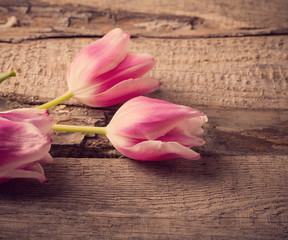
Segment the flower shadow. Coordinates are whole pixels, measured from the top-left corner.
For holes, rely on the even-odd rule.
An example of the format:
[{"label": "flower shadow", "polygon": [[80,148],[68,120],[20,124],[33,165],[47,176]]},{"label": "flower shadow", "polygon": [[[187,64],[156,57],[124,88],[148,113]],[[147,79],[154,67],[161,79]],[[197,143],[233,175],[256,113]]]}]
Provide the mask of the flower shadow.
[{"label": "flower shadow", "polygon": [[[48,200],[46,199],[57,197],[62,192],[65,187],[65,180],[61,179],[63,184],[58,184],[62,182],[61,181],[60,176],[55,176],[56,180],[51,185],[50,177],[46,175],[48,177],[48,181],[44,183],[40,183],[35,179],[14,179],[5,183],[0,184],[0,200],[1,202],[5,201],[9,201],[14,203],[26,201],[30,201],[34,199],[40,202],[42,198],[44,202]],[[46,173],[49,172],[53,172],[53,168],[54,170],[58,166],[54,166],[53,164],[43,164],[43,169],[44,167]],[[61,176],[64,178],[66,176]]]},{"label": "flower shadow", "polygon": [[224,167],[223,162],[221,164],[221,157],[214,156],[212,157],[204,157],[199,160],[189,160],[179,159],[156,162],[133,161],[133,165],[137,168],[141,168],[142,171],[149,172],[162,177],[183,179],[184,180],[190,180],[205,181],[214,180],[220,177]]},{"label": "flower shadow", "polygon": [[135,181],[135,187],[142,186],[144,190],[146,186],[150,186],[154,184],[160,187],[175,186],[180,185],[188,188],[192,184],[199,184],[199,187],[206,185],[214,186],[226,177],[222,173],[229,168],[229,159],[216,156],[207,156],[199,160],[193,161],[178,159],[158,162],[137,161],[126,158],[120,159],[100,159],[98,162],[92,159],[87,163],[88,159],[70,160],[74,162],[64,164],[62,159],[56,159],[54,164],[47,164],[43,166],[45,170],[48,182],[42,184],[33,179],[15,179],[6,183],[0,184],[0,202],[4,201],[15,204],[26,202],[31,202],[31,200],[47,202],[49,199],[56,202],[59,199],[66,199],[69,194],[74,194],[78,193],[83,195],[87,194],[88,189],[92,195],[92,193],[97,195],[98,192],[102,192],[106,189],[115,187],[124,191],[126,187],[131,187],[131,180]]}]

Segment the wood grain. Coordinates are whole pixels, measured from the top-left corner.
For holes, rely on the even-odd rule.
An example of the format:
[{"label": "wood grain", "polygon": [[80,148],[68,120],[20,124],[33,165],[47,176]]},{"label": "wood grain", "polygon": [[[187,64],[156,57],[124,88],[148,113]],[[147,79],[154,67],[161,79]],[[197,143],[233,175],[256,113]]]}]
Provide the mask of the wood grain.
[{"label": "wood grain", "polygon": [[[189,1],[181,0],[175,0],[171,1],[163,0],[155,2],[134,0],[128,3],[125,1],[108,1],[92,0],[83,2],[82,0],[75,1],[71,4],[71,0],[51,1],[43,1],[32,0],[28,1],[2,0],[0,3],[2,15],[0,21],[5,22],[7,16],[13,14],[19,19],[19,26],[26,27],[26,34],[28,31],[32,35],[37,33],[34,28],[38,28],[38,36],[48,35],[60,36],[66,33],[73,35],[77,33],[81,35],[94,35],[100,32],[106,32],[117,25],[129,31],[133,34],[138,34],[148,36],[172,36],[176,37],[191,36],[229,36],[254,35],[280,33],[287,33],[288,23],[288,19],[287,15],[288,5],[286,1],[239,1],[227,1],[193,0]],[[21,31],[22,37],[25,37],[21,28],[16,30]],[[46,31],[42,28],[46,26]]]},{"label": "wood grain", "polygon": [[[210,1],[208,0],[191,0],[187,1],[183,0],[162,0],[154,2],[135,0],[129,1],[121,0],[116,2],[112,0],[89,0],[84,2],[86,6],[95,7],[114,10],[116,13],[121,11],[125,12],[148,13],[157,14],[157,16],[161,16],[162,14],[178,16],[195,16],[209,20],[218,28],[257,28],[274,27],[278,28],[283,26],[287,27],[288,21],[287,13],[288,3],[282,0],[270,1],[267,0],[263,1],[259,0],[253,1],[229,0]],[[50,1],[44,0],[43,2],[55,4],[65,4],[72,2],[68,0]],[[83,5],[83,1],[77,0],[72,3],[78,7]]]},{"label": "wood grain", "polygon": [[[163,84],[159,92],[151,95],[160,98],[191,106],[200,105],[245,108],[278,109],[288,109],[288,97],[288,67],[287,63],[288,57],[288,37],[284,36],[277,37],[257,37],[213,39],[192,39],[188,40],[168,39],[151,39],[141,38],[132,40],[131,51],[151,53],[155,58],[158,65],[148,74],[158,78]],[[17,80],[7,81],[5,85],[1,86],[0,92],[1,96],[13,95],[14,97],[23,95],[35,99],[39,99],[43,102],[58,96],[67,91],[66,80],[66,71],[79,50],[96,39],[51,39],[47,41],[42,40],[15,44],[2,43],[0,65],[0,71],[14,69],[17,73]],[[26,59],[33,59],[32,63]]]},{"label": "wood grain", "polygon": [[[115,150],[105,136],[77,133],[54,133],[51,151],[55,162],[43,166],[49,181],[41,185],[35,180],[19,179],[0,185],[0,239],[167,239],[240,239],[288,240],[288,95],[288,2],[284,0],[264,1],[220,0],[159,0],[155,1],[67,0],[0,0],[0,71],[16,70],[17,77],[6,81],[0,86],[0,111],[23,107],[34,107],[67,91],[65,72],[79,50],[115,27],[120,27],[132,34],[131,49],[136,52],[146,52],[154,56],[157,62],[156,66],[148,75],[158,77],[162,83],[161,89],[148,96],[198,108],[206,114],[210,120],[204,127],[206,145],[194,149],[204,157],[198,161],[176,160],[160,162],[141,162],[128,159]],[[106,126],[120,106],[101,109],[85,107],[73,99],[50,110],[50,114],[58,123],[65,124]],[[14,15],[17,21],[7,28],[7,19]]]},{"label": "wood grain", "polygon": [[288,6],[287,2],[282,0],[274,1],[263,1],[259,0],[255,1],[232,1],[222,0],[217,2],[209,0],[192,0],[188,1],[182,0],[175,0],[171,1],[163,0],[154,2],[147,1],[143,2],[138,0],[128,1],[107,1],[93,0],[85,1],[85,3],[81,0],[71,2],[70,0],[52,1],[44,1],[32,0],[28,1],[20,0],[1,0],[0,4],[1,13],[0,18],[4,24],[7,17],[13,15],[17,17],[19,26],[16,31],[9,31],[9,34],[1,34],[0,40],[18,42],[27,39],[31,39],[70,36],[96,36],[104,33],[117,26],[127,30],[134,35],[139,35],[149,37],[172,37],[177,38],[182,37],[213,37],[240,36],[284,34],[288,34],[288,18],[287,16]]},{"label": "wood grain", "polygon": [[[201,110],[209,117],[209,121],[204,126],[205,133],[203,137],[206,142],[205,146],[194,148],[204,156],[243,156],[241,155],[274,156],[288,154],[288,110],[247,110],[205,107],[197,105],[197,109]],[[57,132],[52,137],[53,141],[51,153],[54,157],[88,157],[95,158],[100,157],[104,158],[115,157],[123,157],[109,142],[105,136],[91,134],[77,133],[67,133]],[[110,121],[118,107],[111,107],[104,110],[78,106],[61,105],[50,110],[50,114],[58,124],[66,124],[90,126],[106,126]],[[7,101],[7,99],[0,97],[0,111],[23,107],[33,107],[33,105],[21,104],[14,100]]]},{"label": "wood grain", "polygon": [[287,156],[267,157],[255,157],[249,156],[233,157],[229,156],[220,158],[216,157],[205,158],[199,161],[176,160],[154,163],[133,161],[126,159],[55,159],[54,163],[44,166],[49,180],[44,186],[36,182],[16,180],[0,186],[1,198],[0,210],[2,218],[0,229],[3,237],[17,238],[19,232],[28,239],[36,239],[40,237],[62,239],[129,239],[133,238],[150,239],[189,239],[193,238],[212,239],[283,239],[288,233],[287,225],[288,221],[287,206]]}]

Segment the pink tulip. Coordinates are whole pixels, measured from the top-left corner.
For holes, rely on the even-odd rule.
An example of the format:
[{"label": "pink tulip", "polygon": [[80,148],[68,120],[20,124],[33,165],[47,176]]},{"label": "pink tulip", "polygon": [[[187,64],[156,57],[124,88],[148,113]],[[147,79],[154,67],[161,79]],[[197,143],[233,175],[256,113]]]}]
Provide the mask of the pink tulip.
[{"label": "pink tulip", "polygon": [[39,163],[42,162],[51,162],[52,158],[49,152],[51,145],[52,126],[54,123],[52,118],[48,116],[48,110],[26,109],[18,109],[5,112],[0,112],[0,184],[15,178],[35,178],[42,182],[46,181],[43,168]]},{"label": "pink tulip", "polygon": [[121,29],[117,28],[109,32],[101,39],[87,46],[80,51],[70,66],[68,71],[67,78],[69,92],[74,97],[84,104],[95,107],[102,107],[114,105],[140,95],[149,93],[159,88],[160,84],[157,79],[150,77],[141,77],[146,73],[155,65],[155,61],[152,56],[146,54],[144,55],[134,54],[129,52],[130,38],[130,34],[123,32]]},{"label": "pink tulip", "polygon": [[107,136],[116,149],[125,156],[138,160],[149,160],[156,161],[179,158],[195,160],[201,158],[200,154],[190,149],[193,146],[199,146],[205,143],[199,136],[203,134],[202,125],[209,120],[203,113],[199,111],[186,106],[179,105],[160,100],[143,97],[136,97],[123,104],[116,113],[107,127]]}]

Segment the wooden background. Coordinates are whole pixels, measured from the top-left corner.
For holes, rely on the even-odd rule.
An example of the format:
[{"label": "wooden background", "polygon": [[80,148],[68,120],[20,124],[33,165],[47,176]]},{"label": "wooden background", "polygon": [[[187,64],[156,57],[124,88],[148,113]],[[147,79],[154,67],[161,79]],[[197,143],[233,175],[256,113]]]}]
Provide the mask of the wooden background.
[{"label": "wooden background", "polygon": [[[205,126],[205,146],[196,148],[204,157],[199,161],[175,160],[160,162],[138,162],[122,156],[113,147],[104,136],[78,133],[59,133],[54,135],[51,152],[55,162],[43,166],[49,182],[41,184],[34,180],[19,179],[0,185],[0,239],[230,239],[288,239],[288,88],[288,1],[284,0],[157,0],[126,0],[56,0],[0,0],[0,71],[16,70],[17,76],[0,85],[0,111],[20,107],[33,107],[66,92],[66,70],[79,50],[116,26],[132,34],[132,51],[151,53],[157,59],[157,65],[148,75],[158,77],[163,84],[160,89],[149,96],[200,109],[208,115],[209,121]],[[70,100],[51,110],[51,114],[60,124],[74,124],[106,126],[119,106],[102,109],[85,107],[74,100]]]}]

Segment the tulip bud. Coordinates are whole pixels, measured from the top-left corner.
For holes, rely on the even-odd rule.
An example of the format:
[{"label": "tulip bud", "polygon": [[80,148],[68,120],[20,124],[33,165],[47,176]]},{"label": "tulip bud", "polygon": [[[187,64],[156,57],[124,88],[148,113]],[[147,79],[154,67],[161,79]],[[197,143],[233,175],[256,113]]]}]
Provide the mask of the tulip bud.
[{"label": "tulip bud", "polygon": [[15,109],[15,110],[4,112],[0,112],[0,183],[5,182],[14,178],[35,178],[42,182],[46,180],[43,169],[39,163],[42,162],[51,162],[52,158],[49,153],[51,145],[51,139],[53,120],[48,114],[48,110],[26,109]]},{"label": "tulip bud", "polygon": [[136,96],[149,93],[159,88],[160,84],[157,79],[149,77],[141,77],[155,65],[155,61],[153,57],[149,55],[141,55],[128,52],[130,43],[130,34],[123,32],[121,29],[117,28],[108,33],[101,39],[87,46],[80,51],[70,66],[68,72],[67,77],[68,87],[74,98],[78,99],[81,103],[95,107],[104,107],[114,105],[123,102]]},{"label": "tulip bud", "polygon": [[150,160],[155,161],[179,158],[195,160],[201,158],[200,154],[189,148],[202,145],[205,143],[200,137],[203,133],[202,125],[209,120],[206,115],[199,111],[189,107],[175,104],[161,100],[144,97],[137,97],[128,101],[122,105],[113,117],[111,121],[106,128],[107,136],[116,149],[125,156],[138,160]]}]

